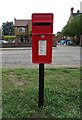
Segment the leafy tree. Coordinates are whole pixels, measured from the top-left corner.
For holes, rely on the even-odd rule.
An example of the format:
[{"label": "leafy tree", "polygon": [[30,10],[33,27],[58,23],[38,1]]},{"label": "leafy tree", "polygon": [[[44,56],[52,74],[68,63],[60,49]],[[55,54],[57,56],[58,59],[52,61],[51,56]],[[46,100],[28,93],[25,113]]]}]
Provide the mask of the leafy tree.
[{"label": "leafy tree", "polygon": [[68,23],[67,26],[66,24],[62,30],[62,35],[64,36],[68,36]]},{"label": "leafy tree", "polygon": [[67,24],[62,30],[62,34],[65,36],[68,36],[73,38],[74,39],[76,37],[78,41],[77,40],[78,43],[76,44],[79,44],[80,36],[82,33],[82,15],[79,15],[75,17],[69,22]]},{"label": "leafy tree", "polygon": [[13,22],[5,22],[7,23],[3,23],[2,26],[3,31],[3,35],[13,35],[14,33],[14,27]]},{"label": "leafy tree", "polygon": [[79,15],[75,17],[63,28],[62,33],[64,35],[65,35],[72,37],[76,37],[74,36],[79,37],[81,35],[82,29],[82,15]]},{"label": "leafy tree", "polygon": [[60,30],[59,32],[58,30],[57,35],[61,34]]},{"label": "leafy tree", "polygon": [[82,36],[82,14],[80,17],[80,33]]}]

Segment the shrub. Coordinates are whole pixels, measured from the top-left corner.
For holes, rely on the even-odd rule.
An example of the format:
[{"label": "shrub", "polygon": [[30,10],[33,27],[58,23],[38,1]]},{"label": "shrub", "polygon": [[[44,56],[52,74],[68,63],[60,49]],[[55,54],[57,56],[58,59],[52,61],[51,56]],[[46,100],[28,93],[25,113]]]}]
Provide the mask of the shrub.
[{"label": "shrub", "polygon": [[4,39],[9,42],[13,42],[16,38],[16,36],[4,36]]}]

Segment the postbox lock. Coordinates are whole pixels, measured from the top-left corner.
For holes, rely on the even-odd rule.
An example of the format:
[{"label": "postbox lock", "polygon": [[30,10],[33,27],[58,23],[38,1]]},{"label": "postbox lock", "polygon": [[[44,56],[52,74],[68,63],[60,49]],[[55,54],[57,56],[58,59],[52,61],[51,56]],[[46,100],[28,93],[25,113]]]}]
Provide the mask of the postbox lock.
[{"label": "postbox lock", "polygon": [[44,38],[44,35],[42,33],[41,38]]}]

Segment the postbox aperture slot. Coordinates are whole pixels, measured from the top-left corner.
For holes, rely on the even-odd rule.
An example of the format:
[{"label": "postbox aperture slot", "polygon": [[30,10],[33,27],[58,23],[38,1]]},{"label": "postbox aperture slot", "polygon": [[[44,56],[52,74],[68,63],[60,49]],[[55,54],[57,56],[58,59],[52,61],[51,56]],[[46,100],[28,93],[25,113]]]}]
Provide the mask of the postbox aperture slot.
[{"label": "postbox aperture slot", "polygon": [[36,26],[51,26],[52,23],[50,22],[34,22],[33,25]]}]

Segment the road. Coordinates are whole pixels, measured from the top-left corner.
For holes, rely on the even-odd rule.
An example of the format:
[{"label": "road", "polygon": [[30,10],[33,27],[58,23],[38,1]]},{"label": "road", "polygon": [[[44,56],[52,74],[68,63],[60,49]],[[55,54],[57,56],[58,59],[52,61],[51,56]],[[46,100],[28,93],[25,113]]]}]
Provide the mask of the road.
[{"label": "road", "polygon": [[[0,58],[3,58],[1,59],[0,60],[0,66],[5,67],[38,67],[38,64],[33,64],[32,61],[31,56],[32,58],[32,51],[31,47],[27,48],[13,49],[4,49],[1,51],[0,49]],[[53,55],[52,62],[52,63],[48,65],[49,64],[45,64],[45,67],[55,67],[64,66],[69,67],[67,66],[72,67],[80,67],[80,47],[64,46],[60,46],[60,45],[56,47],[53,47],[53,52],[52,57]]]}]

